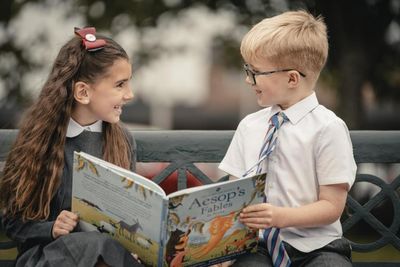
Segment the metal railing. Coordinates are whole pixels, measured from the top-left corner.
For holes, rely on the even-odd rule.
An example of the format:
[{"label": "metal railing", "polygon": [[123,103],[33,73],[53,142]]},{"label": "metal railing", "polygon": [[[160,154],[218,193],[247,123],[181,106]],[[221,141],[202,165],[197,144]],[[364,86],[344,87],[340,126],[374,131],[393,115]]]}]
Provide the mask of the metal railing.
[{"label": "metal railing", "polygon": [[[159,184],[169,177],[172,173],[177,172],[177,186],[178,190],[186,188],[188,172],[194,175],[203,184],[214,182],[193,163],[217,163],[221,161],[228,147],[234,132],[230,131],[132,131],[138,146],[138,162],[170,162],[168,166],[152,179]],[[363,221],[375,230],[381,237],[376,240],[365,243],[354,241],[349,238],[354,252],[368,252],[375,251],[389,244],[392,245],[400,254],[400,201],[399,197],[400,187],[400,174],[398,173],[394,180],[389,184],[384,181],[383,177],[368,174],[358,173],[356,179],[356,183],[363,182],[370,183],[380,188],[379,192],[362,205],[356,199],[349,195],[347,200],[346,215],[342,217],[342,223],[345,236],[358,222]],[[354,154],[357,164],[364,163],[370,163],[389,164],[400,163],[400,131],[350,131],[354,149]],[[0,164],[5,161],[8,152],[17,134],[17,130],[0,130]],[[372,210],[384,201],[390,201],[393,211],[392,222],[387,226],[374,215]],[[358,263],[354,266],[396,266],[399,262],[378,263]],[[14,244],[12,243],[0,243],[0,249],[5,249]]]}]

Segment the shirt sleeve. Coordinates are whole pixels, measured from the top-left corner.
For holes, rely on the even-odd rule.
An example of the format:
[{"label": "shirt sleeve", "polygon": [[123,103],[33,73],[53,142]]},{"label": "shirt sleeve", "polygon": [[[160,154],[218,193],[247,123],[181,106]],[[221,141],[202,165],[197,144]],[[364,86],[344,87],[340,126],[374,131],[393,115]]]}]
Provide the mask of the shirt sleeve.
[{"label": "shirt sleeve", "polygon": [[3,226],[5,230],[6,235],[13,240],[21,244],[26,243],[35,244],[42,243],[49,243],[53,240],[52,235],[52,228],[55,221],[28,221],[24,222],[19,218],[11,218],[3,215],[2,220]]},{"label": "shirt sleeve", "polygon": [[347,127],[343,121],[339,118],[331,122],[324,128],[319,137],[316,149],[316,168],[318,180],[320,185],[326,185],[344,183],[348,184],[348,191],[355,180],[357,166],[356,165],[353,154],[353,149],[351,139]]},{"label": "shirt sleeve", "polygon": [[219,165],[219,169],[227,173],[236,177],[241,178],[245,171],[245,167],[243,143],[243,120],[239,125],[234,135],[226,153],[223,159]]}]

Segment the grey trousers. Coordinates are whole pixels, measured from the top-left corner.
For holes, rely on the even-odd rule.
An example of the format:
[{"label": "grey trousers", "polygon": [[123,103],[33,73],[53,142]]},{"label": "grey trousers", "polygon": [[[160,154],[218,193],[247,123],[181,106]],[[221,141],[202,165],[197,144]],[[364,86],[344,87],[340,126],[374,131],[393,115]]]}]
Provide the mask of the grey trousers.
[{"label": "grey trousers", "polygon": [[110,266],[117,267],[136,267],[143,266],[136,261],[128,251],[121,246],[118,242],[107,235],[96,232],[75,232],[58,238],[52,242],[44,246],[38,245],[29,250],[20,256],[17,260],[16,267],[91,267],[95,265],[100,258]]},{"label": "grey trousers", "polygon": [[[351,254],[351,248],[348,239],[342,238],[333,241],[327,245],[314,251],[306,253],[300,251],[285,243],[285,248],[291,260],[291,267],[352,267]],[[273,267],[271,259],[266,248],[265,242],[261,241],[258,246],[258,251],[254,254],[247,254],[239,257],[232,266],[239,267],[266,266]]]}]

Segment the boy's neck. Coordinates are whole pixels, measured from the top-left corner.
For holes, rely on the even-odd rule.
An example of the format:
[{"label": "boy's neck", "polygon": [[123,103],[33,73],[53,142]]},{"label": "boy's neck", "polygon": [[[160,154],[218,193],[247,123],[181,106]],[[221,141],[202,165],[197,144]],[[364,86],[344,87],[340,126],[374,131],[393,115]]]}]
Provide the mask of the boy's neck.
[{"label": "boy's neck", "polygon": [[314,90],[310,89],[308,90],[299,90],[295,92],[294,93],[289,100],[285,103],[278,104],[279,107],[283,110],[285,110],[289,108],[299,102],[311,95],[313,92],[314,94]]}]

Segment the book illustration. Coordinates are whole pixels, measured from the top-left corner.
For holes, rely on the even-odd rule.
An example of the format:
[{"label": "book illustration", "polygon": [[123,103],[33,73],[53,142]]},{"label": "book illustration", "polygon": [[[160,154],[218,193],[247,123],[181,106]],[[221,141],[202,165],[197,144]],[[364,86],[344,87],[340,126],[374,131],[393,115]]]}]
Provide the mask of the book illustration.
[{"label": "book illustration", "polygon": [[98,231],[102,233],[106,233],[111,235],[114,236],[116,232],[117,227],[111,220],[109,223],[104,221],[100,221],[99,224],[100,225],[96,227]]},{"label": "book illustration", "polygon": [[226,254],[238,252],[254,248],[257,246],[257,242],[253,241],[257,239],[258,235],[258,231],[254,231],[248,230],[242,239],[235,239],[231,241],[226,243],[225,248],[225,250]]},{"label": "book illustration", "polygon": [[83,203],[96,209],[100,211],[102,211],[102,209],[100,207],[93,203],[88,200],[82,198],[74,197],[78,200]]},{"label": "book illustration", "polygon": [[159,248],[159,242],[157,239],[153,240],[147,233],[143,233],[142,221],[138,218],[127,222],[116,217],[111,214],[107,214],[106,210],[100,210],[74,198],[73,200],[74,210],[78,211],[80,219],[79,223],[82,230],[85,231],[97,231],[108,234],[118,241],[130,251],[140,254],[140,259],[151,266],[157,266],[157,261],[153,258],[158,254]]},{"label": "book illustration", "polygon": [[206,255],[217,246],[224,236],[227,231],[231,228],[233,224],[233,220],[235,213],[231,212],[228,216],[218,216],[211,221],[210,226],[208,230],[211,236],[209,240],[206,244],[200,246],[190,251],[190,255],[195,259],[197,259]]},{"label": "book illustration", "polygon": [[135,191],[139,192],[143,197],[144,200],[146,200],[148,194],[151,196],[153,193],[153,191],[148,189],[145,187],[141,185],[126,177],[122,177],[121,181],[124,185],[123,187],[127,189],[134,187]]},{"label": "book illustration", "polygon": [[123,177],[121,180],[122,183],[126,183],[124,186],[124,188],[130,188],[134,185],[134,181],[133,180],[126,178],[128,177]]},{"label": "book illustration", "polygon": [[171,199],[170,199],[168,208],[171,210],[175,209],[180,206],[182,205],[182,203],[183,199],[188,195],[184,194],[179,196],[178,196]]},{"label": "book illustration", "polygon": [[[256,246],[256,242],[253,240],[257,238],[256,231],[246,230],[244,235],[242,234],[240,229],[231,230],[229,234],[227,234],[234,224],[236,214],[234,211],[229,214],[224,216],[218,216],[209,222],[195,222],[190,224],[186,231],[183,231],[178,228],[172,232],[167,244],[166,259],[170,266],[184,266],[203,261],[211,252],[222,256],[244,250],[249,250]],[[204,243],[196,243],[196,237],[193,233],[197,233],[203,237]],[[193,239],[195,242],[191,240],[192,235],[194,235]],[[206,227],[206,232],[203,231]]]},{"label": "book illustration", "polygon": [[134,239],[134,237],[136,233],[139,229],[142,230],[144,230],[143,229],[140,224],[138,218],[134,224],[127,224],[126,222],[122,221],[118,222],[119,228],[119,233],[121,236],[124,235],[124,232],[128,232],[129,236],[128,240],[133,241]]},{"label": "book illustration", "polygon": [[95,166],[92,162],[88,160],[83,158],[82,156],[78,155],[77,160],[78,163],[75,169],[77,170],[75,171],[80,171],[84,169],[85,168],[89,168],[90,171],[97,176],[99,176],[99,174],[96,167]]},{"label": "book illustration", "polygon": [[[236,212],[232,212],[224,216],[217,216],[209,222],[193,222],[187,227],[186,232],[178,228],[170,232],[170,236],[166,246],[166,255],[165,259],[168,266],[172,266],[176,267],[183,266],[189,266],[204,261],[204,258],[210,258],[210,253],[214,253],[214,257],[227,255],[245,251],[252,251],[257,245],[258,231],[247,229],[233,229],[233,226],[237,218]],[[191,240],[191,235],[196,232],[202,235],[205,242],[197,244]],[[207,234],[203,232],[204,228],[207,228]],[[195,241],[196,237],[193,238]]]},{"label": "book illustration", "polygon": [[149,249],[153,244],[153,242],[149,239],[141,237],[137,237],[136,240],[136,241],[141,247],[145,249]]},{"label": "book illustration", "polygon": [[178,191],[168,195],[154,182],[133,172],[124,169],[84,153],[75,153],[72,192],[72,211],[79,214],[81,228],[86,231],[97,231],[108,234],[123,245],[128,250],[138,255],[142,263],[146,266],[207,266],[234,258],[239,255],[256,251],[258,235],[256,231],[249,229],[239,221],[239,215],[243,208],[251,204],[262,203],[264,196],[265,175],[245,178],[190,188]]},{"label": "book illustration", "polygon": [[[170,210],[168,218],[168,225],[169,237],[166,248],[166,261],[169,266],[187,266],[203,262],[216,257],[223,257],[246,251],[254,251],[257,245],[258,231],[254,230],[248,229],[241,224],[238,219],[240,212],[254,201],[256,197],[263,196],[265,181],[262,177],[254,179],[254,188],[250,195],[249,199],[245,202],[236,210],[231,211],[227,214],[223,212],[223,207],[220,211],[217,206],[208,206],[200,212],[197,210],[197,216],[185,216],[182,220],[177,213]],[[187,201],[188,194],[181,195],[177,201],[172,197],[169,201],[174,203],[174,207],[178,203],[183,208],[189,204],[189,207],[196,208],[198,203],[212,202],[217,203],[216,199],[225,200],[239,196],[244,191],[239,187],[224,192],[219,188],[214,189],[217,196],[200,200],[196,198]],[[213,219],[207,221],[200,214],[204,213]],[[216,213],[212,216],[207,212]],[[187,209],[184,214],[187,215]]]},{"label": "book illustration", "polygon": [[170,266],[175,266],[173,267],[181,266],[184,258],[187,252],[187,244],[191,230],[189,229],[185,232],[182,231],[178,229],[176,229],[176,230],[172,232],[168,242],[166,246],[166,261],[169,267]]}]

